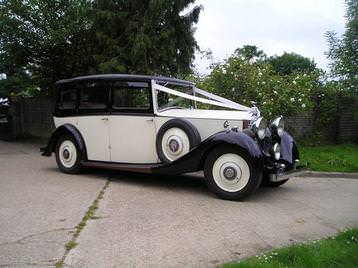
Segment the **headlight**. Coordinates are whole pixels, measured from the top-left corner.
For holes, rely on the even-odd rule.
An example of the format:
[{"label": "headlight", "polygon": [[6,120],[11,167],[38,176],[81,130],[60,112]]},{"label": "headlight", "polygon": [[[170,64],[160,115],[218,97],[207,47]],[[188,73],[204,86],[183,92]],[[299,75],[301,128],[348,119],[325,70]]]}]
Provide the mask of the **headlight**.
[{"label": "headlight", "polygon": [[279,160],[280,158],[280,146],[277,142],[273,147],[273,151],[275,160]]},{"label": "headlight", "polygon": [[281,137],[283,135],[284,129],[284,121],[283,116],[281,116],[273,120],[271,124],[271,128],[277,135]]},{"label": "headlight", "polygon": [[253,123],[252,128],[253,132],[256,134],[259,139],[264,139],[265,135],[265,131],[267,126],[265,119],[262,117],[260,117]]}]

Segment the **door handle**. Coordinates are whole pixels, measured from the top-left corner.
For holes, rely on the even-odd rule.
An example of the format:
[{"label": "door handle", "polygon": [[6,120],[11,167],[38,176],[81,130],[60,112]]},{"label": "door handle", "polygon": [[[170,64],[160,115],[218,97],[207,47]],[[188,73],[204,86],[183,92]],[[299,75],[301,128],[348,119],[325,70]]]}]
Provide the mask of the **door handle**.
[{"label": "door handle", "polygon": [[147,119],[146,122],[153,122],[155,120],[151,119]]},{"label": "door handle", "polygon": [[104,121],[108,121],[108,117],[107,118],[103,118],[100,120]]}]

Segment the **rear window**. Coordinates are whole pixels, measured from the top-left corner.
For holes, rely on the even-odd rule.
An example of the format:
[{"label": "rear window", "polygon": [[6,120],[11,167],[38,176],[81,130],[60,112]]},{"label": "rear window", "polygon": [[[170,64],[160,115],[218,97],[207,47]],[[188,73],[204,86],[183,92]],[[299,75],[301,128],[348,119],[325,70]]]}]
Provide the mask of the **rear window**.
[{"label": "rear window", "polygon": [[109,99],[109,95],[110,83],[106,81],[84,81],[79,84],[80,92],[79,110],[96,111],[102,111],[107,110],[108,106]]},{"label": "rear window", "polygon": [[61,85],[60,84],[58,107],[59,110],[74,110],[76,109],[77,97],[77,91],[76,87],[74,83],[69,83]]}]

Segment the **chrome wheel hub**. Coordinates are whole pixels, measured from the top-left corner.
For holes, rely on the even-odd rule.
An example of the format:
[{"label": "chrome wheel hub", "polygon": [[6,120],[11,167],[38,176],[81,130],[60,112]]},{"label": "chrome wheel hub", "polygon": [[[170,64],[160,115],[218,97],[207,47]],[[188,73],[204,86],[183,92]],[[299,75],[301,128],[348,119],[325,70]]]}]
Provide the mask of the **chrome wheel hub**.
[{"label": "chrome wheel hub", "polygon": [[64,149],[63,154],[64,159],[68,160],[70,157],[70,152],[66,149]]},{"label": "chrome wheel hub", "polygon": [[229,166],[224,168],[223,173],[224,177],[228,180],[232,180],[236,178],[237,176],[237,172],[235,168],[231,166]]},{"label": "chrome wheel hub", "polygon": [[180,153],[182,149],[181,143],[180,141],[177,137],[173,137],[172,139],[171,137],[168,143],[169,150],[174,154]]}]

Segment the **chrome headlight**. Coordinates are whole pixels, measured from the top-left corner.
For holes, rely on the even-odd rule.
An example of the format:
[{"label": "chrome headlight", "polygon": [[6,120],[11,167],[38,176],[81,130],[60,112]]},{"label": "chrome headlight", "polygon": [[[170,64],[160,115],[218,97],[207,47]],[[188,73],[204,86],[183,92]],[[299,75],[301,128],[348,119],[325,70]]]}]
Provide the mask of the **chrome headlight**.
[{"label": "chrome headlight", "polygon": [[273,151],[275,160],[279,160],[281,155],[281,151],[280,146],[278,143],[274,144],[273,149]]},{"label": "chrome headlight", "polygon": [[266,121],[263,117],[259,117],[252,125],[252,129],[255,134],[256,134],[259,139],[264,139],[265,135],[266,128],[267,126]]},{"label": "chrome headlight", "polygon": [[277,118],[272,121],[271,125],[271,129],[280,137],[283,135],[284,129],[284,121],[283,116],[281,116]]}]

